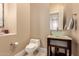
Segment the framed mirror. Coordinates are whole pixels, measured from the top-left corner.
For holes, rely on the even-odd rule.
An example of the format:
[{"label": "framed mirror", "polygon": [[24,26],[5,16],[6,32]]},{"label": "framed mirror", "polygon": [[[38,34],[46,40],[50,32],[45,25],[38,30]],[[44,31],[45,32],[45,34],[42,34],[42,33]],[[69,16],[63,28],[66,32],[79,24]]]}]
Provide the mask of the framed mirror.
[{"label": "framed mirror", "polygon": [[58,30],[59,26],[59,13],[54,13],[50,14],[50,30]]},{"label": "framed mirror", "polygon": [[4,27],[4,4],[0,3],[0,28]]},{"label": "framed mirror", "polygon": [[59,11],[61,10],[57,11],[54,11],[50,12],[50,30],[57,31],[63,30],[63,10]]}]

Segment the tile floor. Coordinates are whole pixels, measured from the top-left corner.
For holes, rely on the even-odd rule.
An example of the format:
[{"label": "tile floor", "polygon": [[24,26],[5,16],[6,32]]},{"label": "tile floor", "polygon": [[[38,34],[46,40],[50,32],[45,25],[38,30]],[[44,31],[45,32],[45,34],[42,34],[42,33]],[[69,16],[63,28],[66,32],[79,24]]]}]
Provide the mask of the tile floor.
[{"label": "tile floor", "polygon": [[[47,50],[43,48],[40,48],[39,50],[35,52],[33,56],[47,56]],[[26,53],[25,56],[28,56]]]}]

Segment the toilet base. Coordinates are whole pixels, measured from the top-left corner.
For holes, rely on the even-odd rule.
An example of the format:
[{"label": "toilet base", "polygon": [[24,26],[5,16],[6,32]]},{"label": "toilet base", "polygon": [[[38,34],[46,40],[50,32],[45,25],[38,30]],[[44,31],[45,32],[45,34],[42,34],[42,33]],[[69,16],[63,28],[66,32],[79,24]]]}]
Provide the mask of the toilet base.
[{"label": "toilet base", "polygon": [[34,56],[33,52],[29,53],[26,55],[30,56]]},{"label": "toilet base", "polygon": [[32,56],[36,55],[39,51],[39,49],[37,49],[34,51],[26,52],[28,56]]}]

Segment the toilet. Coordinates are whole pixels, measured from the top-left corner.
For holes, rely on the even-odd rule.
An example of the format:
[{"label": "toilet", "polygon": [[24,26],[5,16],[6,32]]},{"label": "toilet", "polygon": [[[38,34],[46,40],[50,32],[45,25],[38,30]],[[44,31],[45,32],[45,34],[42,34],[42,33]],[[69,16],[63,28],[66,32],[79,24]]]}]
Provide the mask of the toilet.
[{"label": "toilet", "polygon": [[38,48],[39,50],[40,44],[40,39],[31,39],[29,43],[25,48],[25,52],[27,52],[28,56],[33,56],[35,54],[33,54]]}]

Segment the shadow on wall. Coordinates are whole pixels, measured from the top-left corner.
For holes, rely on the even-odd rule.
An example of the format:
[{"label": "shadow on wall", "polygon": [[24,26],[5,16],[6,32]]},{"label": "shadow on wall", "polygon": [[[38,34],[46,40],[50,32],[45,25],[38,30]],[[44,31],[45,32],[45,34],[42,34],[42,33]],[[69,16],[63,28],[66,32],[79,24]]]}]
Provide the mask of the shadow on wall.
[{"label": "shadow on wall", "polygon": [[79,55],[78,54],[78,50],[77,52],[78,46],[78,44],[76,40],[75,39],[77,38],[72,38],[72,54],[75,56]]}]

